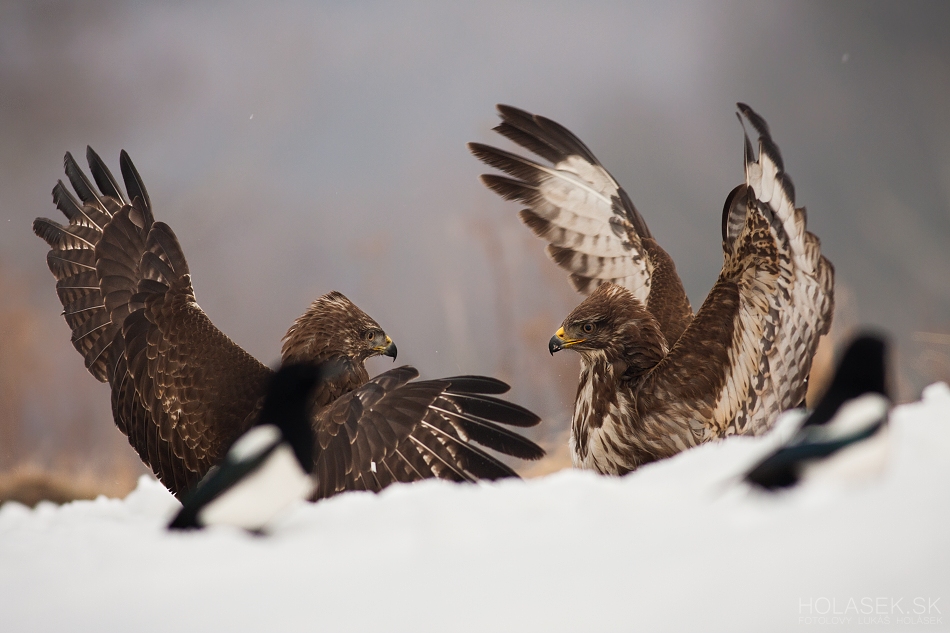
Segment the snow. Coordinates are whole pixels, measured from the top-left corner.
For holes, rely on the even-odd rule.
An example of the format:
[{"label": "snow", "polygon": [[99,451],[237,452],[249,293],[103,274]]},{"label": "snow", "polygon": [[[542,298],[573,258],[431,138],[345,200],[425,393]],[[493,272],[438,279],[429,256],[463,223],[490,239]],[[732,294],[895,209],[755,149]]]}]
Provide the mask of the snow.
[{"label": "snow", "polygon": [[818,476],[789,492],[771,496],[745,487],[736,476],[785,438],[794,429],[794,413],[785,417],[768,437],[732,439],[694,449],[620,479],[567,470],[541,479],[461,486],[435,481],[391,488],[379,495],[353,493],[293,508],[267,536],[253,536],[229,527],[182,534],[166,532],[164,525],[180,506],[156,481],[144,477],[128,498],[79,501],[61,506],[43,503],[33,510],[11,502],[0,508],[0,620],[4,631],[247,631],[616,631],[950,630],[950,388],[940,383],[926,389],[922,401],[898,407],[892,412],[887,467],[879,476],[860,482]]}]

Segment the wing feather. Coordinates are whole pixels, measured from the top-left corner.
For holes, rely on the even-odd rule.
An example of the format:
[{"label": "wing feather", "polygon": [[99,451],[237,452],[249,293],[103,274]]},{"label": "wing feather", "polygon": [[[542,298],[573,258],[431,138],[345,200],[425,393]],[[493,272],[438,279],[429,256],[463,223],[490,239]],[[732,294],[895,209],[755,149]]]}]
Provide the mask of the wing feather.
[{"label": "wing feather", "polygon": [[53,191],[54,202],[70,223],[64,225],[39,217],[34,223],[34,232],[52,246],[46,260],[54,277],[75,348],[83,355],[87,369],[98,379],[111,384],[113,413],[117,425],[141,457],[173,493],[182,494],[222,457],[228,446],[252,421],[270,371],[221,334],[195,302],[187,264],[176,238],[167,225],[153,222],[147,194],[138,172],[125,152],[120,155],[123,176],[133,204],[129,205],[119,185],[102,160],[90,147],[86,153],[95,186],[68,152],[63,165],[78,199],[59,181]]},{"label": "wing feather", "polygon": [[76,162],[70,152],[67,152],[64,158],[64,169],[69,180],[84,206],[89,206],[98,211],[111,216],[101,198],[99,193],[95,189],[85,174]]},{"label": "wing feather", "polygon": [[140,199],[145,210],[150,214],[151,210],[150,200],[146,189],[138,171],[125,150],[121,150],[120,155],[120,167],[127,190],[129,200],[134,202],[136,198]]},{"label": "wing feather", "polygon": [[807,380],[820,335],[829,331],[833,309],[833,267],[820,253],[816,236],[807,231],[804,210],[795,207],[794,188],[784,170],[784,162],[764,120],[745,105],[739,104],[739,111],[760,134],[758,158],[747,135],[744,144],[746,182],[731,193],[723,210],[723,245],[725,262],[718,282],[678,344],[655,371],[657,393],[672,386],[670,379],[687,380],[686,392],[690,392],[689,381],[703,381],[713,389],[694,391],[714,395],[702,421],[717,436],[736,434],[759,434],[769,429],[779,413],[802,402],[807,388]]},{"label": "wing feather", "polygon": [[431,446],[432,442],[428,444],[411,435],[408,437],[416,446],[420,454],[426,462],[433,474],[437,477],[459,481],[463,481],[474,482],[475,480],[469,475],[453,464],[450,460],[443,458],[439,451],[434,450]]},{"label": "wing feather", "polygon": [[[502,123],[494,129],[512,141],[554,164],[548,166],[510,152],[478,143],[470,143],[469,148],[476,157],[508,175],[482,175],[483,183],[504,198],[521,202],[530,207],[519,212],[521,219],[534,233],[549,243],[546,253],[566,272],[575,289],[586,295],[607,281],[629,289],[652,312],[662,315],[659,326],[669,341],[675,341],[692,318],[692,312],[682,284],[669,257],[655,241],[644,220],[626,193],[586,146],[573,133],[554,121],[508,106],[498,105]],[[664,274],[656,275],[658,255],[664,267]]]},{"label": "wing feather", "polygon": [[[376,490],[395,481],[406,482],[435,477],[460,481],[513,476],[514,471],[486,453],[473,442],[508,455],[536,459],[545,454],[539,447],[504,426],[527,427],[539,424],[539,418],[522,407],[500,400],[488,394],[504,393],[509,387],[503,382],[480,376],[461,376],[437,380],[413,381],[419,372],[405,365],[383,373],[337,399],[317,414],[315,455],[319,473],[315,498],[319,499],[350,489]],[[385,465],[386,477],[381,477],[381,464]]]},{"label": "wing feather", "polygon": [[[63,163],[78,200],[60,182],[54,190],[54,201],[70,222],[65,226],[44,218],[36,219],[33,230],[52,247],[47,259],[77,348],[91,373],[111,386],[114,421],[144,462],[175,495],[187,493],[257,417],[270,372],[217,329],[196,302],[186,257],[171,227],[154,220],[145,186],[125,151],[119,158],[127,196],[98,155],[87,147],[87,157],[95,186],[68,153]],[[515,472],[473,442],[504,454],[538,458],[544,451],[506,427],[533,427],[540,420],[527,410],[493,397],[508,390],[506,383],[482,376],[462,376],[432,381],[412,381],[419,374],[411,367],[396,368],[368,382],[362,364],[342,383],[317,389],[313,402],[324,406],[315,418],[314,451],[318,498],[346,490],[379,490],[394,482],[440,477],[456,481],[513,476]]]},{"label": "wing feather", "polygon": [[87,161],[96,184],[103,195],[108,196],[121,203],[127,203],[121,190],[117,182],[108,168],[96,152],[91,147],[87,146],[86,153]]}]

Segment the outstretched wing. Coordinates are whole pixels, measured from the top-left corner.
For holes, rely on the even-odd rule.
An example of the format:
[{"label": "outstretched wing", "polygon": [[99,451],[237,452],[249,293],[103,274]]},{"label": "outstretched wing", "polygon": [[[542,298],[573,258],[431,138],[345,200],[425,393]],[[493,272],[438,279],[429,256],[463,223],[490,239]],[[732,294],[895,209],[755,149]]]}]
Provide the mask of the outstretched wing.
[{"label": "outstretched wing", "polygon": [[515,472],[481,447],[526,459],[538,459],[545,454],[540,447],[505,427],[531,427],[541,420],[528,410],[492,396],[507,391],[508,386],[497,380],[478,375],[410,382],[419,374],[413,367],[404,366],[380,374],[359,388],[339,398],[318,414],[316,426],[315,475],[318,481],[314,499],[328,497],[345,490],[379,490],[395,482],[411,482],[429,478],[469,481],[517,476]]},{"label": "outstretched wing", "polygon": [[588,294],[607,280],[629,289],[656,317],[665,336],[672,345],[692,318],[692,310],[672,260],[653,238],[645,222],[626,193],[584,144],[571,132],[552,120],[509,106],[498,105],[502,122],[494,130],[554,164],[547,166],[513,153],[477,143],[470,143],[469,148],[478,159],[512,176],[482,175],[483,183],[504,198],[525,203],[530,207],[519,212],[521,219],[536,235],[549,242],[547,252],[556,263],[569,272],[572,284],[581,293]]},{"label": "outstretched wing", "polygon": [[806,230],[805,209],[795,207],[794,188],[764,120],[742,103],[737,108],[760,134],[758,159],[749,140],[745,136],[745,160],[746,182],[731,193],[723,210],[723,232],[724,266],[719,279],[689,327],[652,376],[655,395],[679,382],[683,394],[701,394],[698,412],[706,429],[715,435],[758,434],[768,429],[781,411],[802,403],[807,387],[807,379],[820,336],[830,329],[833,309],[833,266],[821,254],[818,238]]},{"label": "outstretched wing", "polygon": [[52,246],[47,258],[64,310],[64,315],[73,332],[73,344],[84,357],[87,369],[100,381],[111,383],[114,420],[143,460],[176,496],[190,489],[222,457],[230,444],[251,424],[270,371],[220,332],[196,303],[186,260],[170,227],[153,221],[148,195],[132,162],[123,150],[120,159],[125,185],[133,201],[130,205],[109,170],[90,147],[86,156],[99,193],[68,153],[65,159],[66,173],[79,199],[74,198],[60,181],[53,191],[54,201],[70,222],[65,226],[41,217],[34,222],[34,232]]},{"label": "outstretched wing", "polygon": [[[60,180],[52,191],[54,203],[70,222],[65,226],[46,218],[37,218],[33,224],[33,231],[50,245],[51,249],[47,255],[47,263],[57,281],[56,290],[64,309],[63,315],[72,331],[72,343],[84,358],[87,369],[101,382],[107,382],[117,356],[115,341],[122,325],[112,322],[99,287],[96,248],[106,228],[116,213],[128,202],[120,192],[111,174],[91,148],[87,148],[87,156],[96,179],[108,194],[100,195],[69,153],[65,154],[64,164],[66,173],[80,200],[76,199]],[[144,248],[144,240],[136,233],[134,243],[129,245],[130,251]],[[134,169],[124,151],[121,157],[123,172]],[[139,218],[140,222],[151,223],[151,214],[147,204],[144,208],[147,217]],[[138,266],[137,259],[125,262],[134,269]]]}]

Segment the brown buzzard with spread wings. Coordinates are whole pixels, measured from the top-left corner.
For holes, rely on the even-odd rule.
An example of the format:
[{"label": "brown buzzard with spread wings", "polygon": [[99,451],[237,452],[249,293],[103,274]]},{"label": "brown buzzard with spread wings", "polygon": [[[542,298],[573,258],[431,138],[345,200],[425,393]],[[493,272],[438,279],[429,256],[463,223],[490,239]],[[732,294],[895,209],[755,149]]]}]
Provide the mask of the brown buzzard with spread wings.
[{"label": "brown buzzard with spread wings", "polygon": [[[257,417],[271,372],[216,328],[196,302],[188,266],[176,236],[166,224],[154,221],[150,199],[137,171],[124,150],[119,159],[128,198],[101,159],[88,147],[87,158],[95,187],[67,152],[64,166],[78,201],[60,180],[53,191],[55,205],[70,220],[66,226],[42,217],[34,222],[33,231],[51,246],[47,259],[74,343],[94,377],[111,385],[114,420],[141,458],[177,497],[192,489]],[[347,490],[380,490],[390,484],[436,477],[462,482],[516,476],[514,471],[480,446],[524,459],[539,459],[544,451],[506,426],[531,427],[541,421],[532,412],[493,396],[509,390],[503,382],[483,376],[463,376],[413,382],[419,372],[406,365],[369,378],[363,362],[372,355],[396,355],[396,347],[377,323],[340,293],[332,292],[316,300],[285,334],[281,362],[336,360],[343,369],[318,389],[313,406],[316,499]]]},{"label": "brown buzzard with spread wings", "polygon": [[724,206],[722,224],[724,263],[720,277],[694,318],[691,314],[680,282],[667,255],[654,243],[644,222],[622,190],[578,139],[555,122],[501,105],[502,122],[497,131],[555,163],[552,168],[484,145],[471,146],[477,157],[521,180],[498,176],[482,176],[487,185],[502,195],[531,205],[520,216],[538,234],[551,242],[548,253],[569,271],[579,291],[594,290],[566,319],[549,344],[551,353],[569,347],[581,354],[581,370],[572,423],[571,446],[575,465],[609,474],[622,474],[695,445],[732,434],[757,434],[769,429],[779,412],[802,403],[818,339],[830,328],[833,309],[833,267],[821,253],[818,238],[806,230],[805,208],[795,208],[794,188],[764,120],[742,103],[737,108],[759,134],[759,158],[745,136],[745,182],[730,193]]}]

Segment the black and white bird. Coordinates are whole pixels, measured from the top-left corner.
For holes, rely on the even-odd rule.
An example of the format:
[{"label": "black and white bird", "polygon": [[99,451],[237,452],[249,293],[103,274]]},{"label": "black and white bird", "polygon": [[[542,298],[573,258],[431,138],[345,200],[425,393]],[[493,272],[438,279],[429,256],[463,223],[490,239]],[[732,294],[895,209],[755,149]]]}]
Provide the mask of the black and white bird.
[{"label": "black and white bird", "polygon": [[315,439],[309,412],[316,386],[342,370],[338,363],[329,361],[320,364],[302,363],[285,365],[272,376],[257,424],[239,438],[227,453],[220,466],[211,470],[192,492],[186,496],[181,510],[169,525],[169,529],[191,529],[217,524],[228,524],[259,532],[276,516],[294,501],[307,499],[315,487],[313,449]]},{"label": "black and white bird", "polygon": [[882,463],[886,450],[885,430],[890,406],[886,385],[886,370],[885,366],[886,344],[881,337],[863,334],[852,342],[838,365],[834,378],[827,392],[790,441],[755,466],[745,477],[746,481],[756,486],[770,490],[790,487],[819,470],[838,470],[865,471]]}]

